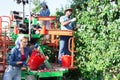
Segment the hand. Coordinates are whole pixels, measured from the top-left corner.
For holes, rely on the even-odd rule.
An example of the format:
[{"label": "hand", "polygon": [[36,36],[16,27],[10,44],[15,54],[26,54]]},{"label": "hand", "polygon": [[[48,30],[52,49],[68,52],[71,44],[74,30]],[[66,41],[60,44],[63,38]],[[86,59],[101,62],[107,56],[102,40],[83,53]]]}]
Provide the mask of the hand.
[{"label": "hand", "polygon": [[21,70],[27,70],[27,68],[26,67],[22,67]]},{"label": "hand", "polygon": [[17,64],[22,64],[22,61],[17,61],[16,65]]},{"label": "hand", "polygon": [[69,21],[72,22],[76,21],[76,18],[74,18]]},{"label": "hand", "polygon": [[79,29],[77,28],[73,28],[74,31],[77,31]]},{"label": "hand", "polygon": [[37,42],[34,46],[34,48],[38,48],[39,46],[39,44]]},{"label": "hand", "polygon": [[22,62],[23,66],[28,66],[28,64],[24,61]]}]

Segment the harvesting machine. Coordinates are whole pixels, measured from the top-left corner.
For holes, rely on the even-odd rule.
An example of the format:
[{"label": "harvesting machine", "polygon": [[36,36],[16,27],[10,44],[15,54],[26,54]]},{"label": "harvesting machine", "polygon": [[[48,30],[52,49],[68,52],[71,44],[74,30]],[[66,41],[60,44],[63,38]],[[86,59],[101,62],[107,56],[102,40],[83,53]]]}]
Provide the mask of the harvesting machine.
[{"label": "harvesting machine", "polygon": [[[15,16],[19,14],[20,13],[16,11],[12,11],[10,16],[0,16],[0,51],[0,72],[3,73],[7,65],[6,59],[8,54],[10,51],[15,45],[14,43],[15,43],[16,38],[22,35],[29,37],[29,46],[31,46],[38,42],[39,46],[39,49],[38,47],[39,52],[46,56],[46,51],[47,49],[51,50],[51,48],[54,52],[50,54],[48,54],[48,58],[50,56],[54,57],[55,60],[52,60],[55,62],[50,62],[50,60],[51,58],[45,60],[44,63],[46,67],[47,68],[42,69],[32,70],[28,67],[28,69],[26,70],[22,70],[21,74],[22,76],[22,80],[40,80],[38,79],[43,78],[56,77],[57,80],[63,80],[63,78],[64,74],[69,72],[70,69],[74,69],[75,68],[74,63],[74,43],[74,31],[60,30],[58,28],[58,24],[56,16],[43,17],[39,16],[34,16],[36,17],[30,16],[30,20],[17,16]],[[65,66],[57,64],[57,60],[59,44],[59,36],[71,36],[71,37],[69,41],[69,49],[71,53],[70,57],[72,57],[69,60],[70,64],[69,66]],[[37,27],[36,29],[33,29],[37,26],[41,26],[37,24],[34,25],[34,23],[32,26],[31,22],[34,17],[36,21],[37,19],[37,22],[44,21],[50,21],[50,29],[48,30],[47,31],[46,26]],[[45,35],[49,35],[49,40],[45,40]],[[3,23],[7,25],[8,26],[4,26]],[[6,18],[8,19],[3,19]]]}]

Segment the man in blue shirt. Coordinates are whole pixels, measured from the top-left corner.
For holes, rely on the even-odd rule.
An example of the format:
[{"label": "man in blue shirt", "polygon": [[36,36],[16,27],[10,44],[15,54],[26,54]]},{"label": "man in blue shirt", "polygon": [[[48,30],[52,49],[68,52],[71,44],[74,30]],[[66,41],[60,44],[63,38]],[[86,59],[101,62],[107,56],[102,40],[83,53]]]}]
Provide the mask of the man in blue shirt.
[{"label": "man in blue shirt", "polygon": [[[74,30],[72,29],[76,26],[75,25],[76,18],[72,18],[71,20],[71,16],[73,11],[72,9],[66,9],[65,11],[65,15],[60,17],[61,29],[62,30]],[[61,56],[66,55],[70,55],[70,51],[68,49],[68,41],[70,38],[70,36],[60,36],[60,41],[59,52],[58,59],[58,63],[61,63]]]}]

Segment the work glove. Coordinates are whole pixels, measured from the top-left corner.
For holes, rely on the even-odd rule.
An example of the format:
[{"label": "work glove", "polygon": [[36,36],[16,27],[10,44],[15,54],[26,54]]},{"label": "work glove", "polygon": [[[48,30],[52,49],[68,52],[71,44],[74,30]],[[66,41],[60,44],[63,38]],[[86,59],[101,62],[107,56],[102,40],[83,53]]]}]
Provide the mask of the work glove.
[{"label": "work glove", "polygon": [[34,46],[34,48],[38,48],[39,46],[39,44],[37,42]]},{"label": "work glove", "polygon": [[22,62],[23,66],[28,66],[28,64],[24,61]]},{"label": "work glove", "polygon": [[74,18],[69,21],[72,22],[76,21],[76,18]]},{"label": "work glove", "polygon": [[72,29],[75,31],[77,31],[79,29],[75,27],[75,28]]}]

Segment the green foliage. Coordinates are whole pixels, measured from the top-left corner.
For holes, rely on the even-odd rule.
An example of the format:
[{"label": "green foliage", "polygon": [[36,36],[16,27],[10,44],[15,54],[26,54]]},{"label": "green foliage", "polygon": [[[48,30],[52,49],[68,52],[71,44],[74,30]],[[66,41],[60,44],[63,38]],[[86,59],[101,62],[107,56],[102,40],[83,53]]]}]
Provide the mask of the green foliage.
[{"label": "green foliage", "polygon": [[33,0],[33,3],[35,7],[32,9],[33,14],[34,13],[39,13],[40,11],[41,6],[39,2],[37,1],[39,0]]},{"label": "green foliage", "polygon": [[[77,50],[76,56],[77,62],[76,66],[78,66],[80,71],[78,74],[81,74],[77,77],[81,77],[85,80],[119,80],[120,78],[120,38],[120,4],[119,0],[116,0],[114,5],[111,4],[110,0],[85,0],[73,0],[72,7],[73,7],[75,11],[74,15],[75,14],[78,20],[77,23],[81,25],[76,27],[79,27],[79,32],[78,30],[75,34],[76,39],[77,38],[75,42],[76,42],[76,52]],[[82,2],[79,4],[77,3]],[[70,75],[73,76],[75,75]]]},{"label": "green foliage", "polygon": [[[60,18],[60,17],[64,15],[64,9],[62,7],[61,9],[57,9],[56,12],[56,14],[55,14],[57,18],[58,23]],[[58,27],[60,27],[60,23],[59,22]]]},{"label": "green foliage", "polygon": [[[73,78],[74,80],[78,80],[78,78],[82,78],[84,80],[120,80],[120,0],[72,0],[71,7],[73,8],[75,17],[77,18],[77,24],[81,24],[77,26],[79,29],[76,33],[75,31],[76,42],[75,40],[76,49],[77,53],[76,51],[75,57],[77,61],[78,62],[74,65],[78,66],[78,70],[73,71],[72,70],[67,78],[69,80],[70,80]],[[63,11],[63,9],[59,10],[56,13],[58,19],[59,21],[59,17],[64,14]],[[115,3],[115,4],[113,3],[114,1]],[[52,52],[47,52],[50,53]],[[115,5],[112,5],[113,4]]]}]

